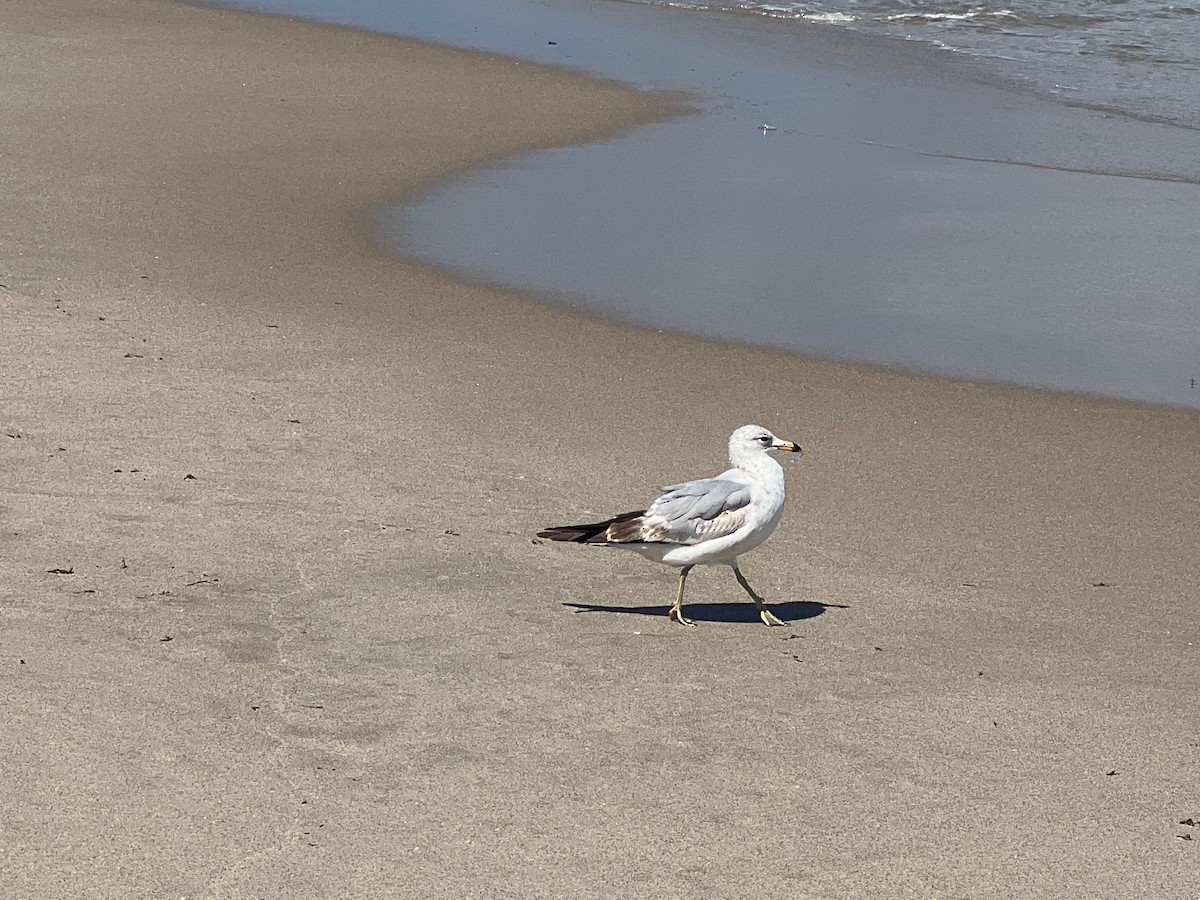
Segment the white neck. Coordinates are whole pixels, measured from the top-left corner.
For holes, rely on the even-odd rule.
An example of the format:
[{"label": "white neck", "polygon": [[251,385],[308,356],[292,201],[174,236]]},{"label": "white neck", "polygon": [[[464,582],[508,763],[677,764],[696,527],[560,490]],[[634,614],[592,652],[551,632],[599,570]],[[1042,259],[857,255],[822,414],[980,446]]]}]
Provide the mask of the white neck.
[{"label": "white neck", "polygon": [[767,452],[755,448],[748,452],[739,452],[731,449],[730,461],[733,466],[758,477],[771,480],[783,478],[783,469],[773,455]]}]

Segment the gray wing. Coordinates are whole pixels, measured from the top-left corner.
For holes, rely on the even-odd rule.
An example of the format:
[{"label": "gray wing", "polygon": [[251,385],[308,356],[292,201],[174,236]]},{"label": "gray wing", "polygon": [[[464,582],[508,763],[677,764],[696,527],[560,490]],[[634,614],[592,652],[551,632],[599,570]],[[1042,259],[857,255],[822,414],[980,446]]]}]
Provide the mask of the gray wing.
[{"label": "gray wing", "polygon": [[718,478],[708,478],[664,487],[661,494],[641,517],[646,540],[668,541],[685,544],[692,544],[716,538],[733,532],[745,524],[751,497],[750,487],[740,482]]}]

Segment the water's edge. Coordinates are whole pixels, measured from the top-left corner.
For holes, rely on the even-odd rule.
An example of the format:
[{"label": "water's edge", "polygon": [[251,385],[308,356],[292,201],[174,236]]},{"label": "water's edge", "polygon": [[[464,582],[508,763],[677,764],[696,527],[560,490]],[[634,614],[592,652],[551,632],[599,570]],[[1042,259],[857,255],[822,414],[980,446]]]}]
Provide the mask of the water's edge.
[{"label": "water's edge", "polygon": [[[899,50],[899,78],[876,58],[881,37],[806,40],[803,71],[789,55],[796,45],[765,41],[742,23],[704,35],[705,25],[677,28],[678,10],[653,12],[672,32],[644,28],[645,7],[605,3],[625,10],[601,28],[573,9],[565,19],[525,19],[526,43],[569,50],[553,63],[578,70],[575,44],[593,42],[635,74],[638,89],[691,89],[703,99],[701,114],[638,129],[633,136],[498,161],[481,170],[440,182],[399,207],[380,210],[367,220],[389,251],[471,281],[506,287],[636,325],[957,379],[1016,385],[1188,408],[1200,406],[1200,393],[1186,384],[1200,373],[1199,314],[1174,302],[1155,309],[1151,341],[1143,321],[1123,329],[1088,321],[1081,295],[1120,279],[1120,267],[1075,231],[1075,220],[1112,228],[1108,243],[1123,243],[1132,258],[1151,240],[1126,218],[1132,203],[1171,210],[1181,204],[1161,190],[1191,190],[1183,217],[1164,227],[1184,236],[1200,228],[1195,156],[1158,152],[1178,146],[1165,129],[1023,98],[998,86],[946,83],[944,60],[926,65],[910,44]],[[1016,279],[994,257],[1036,253],[1049,241],[1075,270],[1100,267],[1082,281],[1049,265]],[[914,241],[913,214],[961,259],[957,270],[942,260],[932,278],[927,262],[912,266],[929,248]],[[794,173],[797,159],[824,191],[786,185],[804,220],[786,211],[772,219],[779,173]],[[1016,106],[1026,139],[1003,123],[980,127],[979,109],[994,117],[987,104]],[[1159,255],[1125,276],[1130,285],[1179,262]],[[1007,246],[972,248],[965,235],[1008,230]],[[1095,172],[1148,182],[1135,198]],[[1044,216],[1033,242],[1021,237],[1031,206]],[[696,206],[693,186],[731,182],[716,201],[709,192]],[[713,259],[749,231],[757,237],[719,265]],[[1051,322],[1041,297],[1073,294]],[[1058,129],[1067,120],[1066,138],[1039,144],[1026,138]],[[974,297],[985,308],[965,314],[944,304]],[[778,259],[798,252],[808,260],[800,269],[785,272]],[[629,47],[612,47],[629,29],[627,15],[639,19]],[[884,274],[873,280],[844,270],[873,264]],[[1200,270],[1175,271],[1178,283],[1200,284]],[[930,358],[930,346],[954,350],[948,362]],[[1147,373],[1139,360],[1161,356],[1164,345],[1170,352]],[[671,73],[683,56],[691,66],[686,79]],[[887,298],[882,308],[863,308],[862,297]],[[1173,163],[1147,172],[1138,164],[1149,160]],[[777,129],[765,135],[754,127],[769,119]],[[861,260],[864,240],[871,244],[871,261]],[[750,46],[755,54],[749,66],[739,53]],[[588,76],[608,58],[581,67]],[[992,337],[979,338],[981,316]],[[747,317],[766,323],[747,331]],[[653,237],[675,233],[673,245]],[[679,239],[680,222],[694,229]],[[1007,276],[1012,290],[994,288]]]}]

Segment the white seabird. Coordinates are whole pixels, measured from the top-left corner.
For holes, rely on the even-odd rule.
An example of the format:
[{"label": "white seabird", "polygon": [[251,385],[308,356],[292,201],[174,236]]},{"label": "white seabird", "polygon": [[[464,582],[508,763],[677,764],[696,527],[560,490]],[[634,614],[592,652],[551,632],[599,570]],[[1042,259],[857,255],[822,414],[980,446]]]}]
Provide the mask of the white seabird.
[{"label": "white seabird", "polygon": [[538,537],[556,541],[612,546],[632,550],[649,559],[679,569],[678,593],[668,617],[682,625],[695,625],[683,616],[682,607],[686,577],[694,566],[723,564],[731,566],[738,582],[752,598],[765,625],[778,626],[786,624],[773,614],[747,581],[738,566],[738,556],[761,545],[771,534],[782,517],[785,497],[784,471],[771,453],[780,449],[800,456],[801,448],[792,441],[781,440],[762,426],[746,425],[735,430],[728,441],[731,468],[717,476],[663,487],[660,496],[645,510],[629,512],[598,523],[552,527],[538,533]]}]

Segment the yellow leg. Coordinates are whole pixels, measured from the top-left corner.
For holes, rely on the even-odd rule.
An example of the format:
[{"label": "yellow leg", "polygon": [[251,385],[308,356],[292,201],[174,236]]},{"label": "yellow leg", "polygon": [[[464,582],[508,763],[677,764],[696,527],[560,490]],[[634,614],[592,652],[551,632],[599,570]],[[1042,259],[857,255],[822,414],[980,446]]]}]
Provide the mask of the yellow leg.
[{"label": "yellow leg", "polygon": [[743,575],[735,562],[732,567],[737,580],[753,600],[764,624],[768,626],[783,626],[787,624],[774,615],[766,605],[763,599],[753,589]]},{"label": "yellow leg", "polygon": [[691,565],[680,568],[678,591],[676,600],[669,613],[669,618],[679,624],[691,627],[695,627],[695,623],[689,620],[683,616],[682,607],[686,578],[688,574],[693,567]]}]

